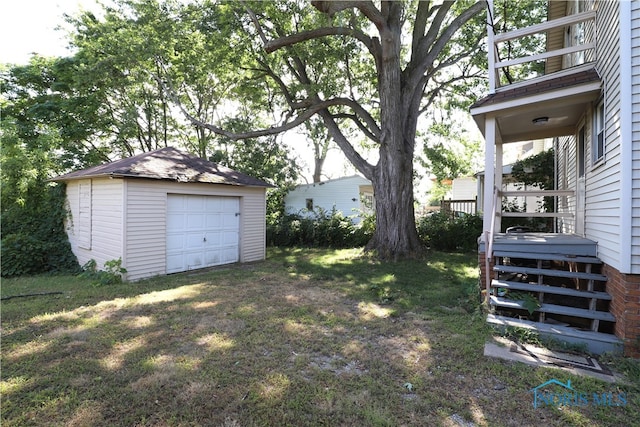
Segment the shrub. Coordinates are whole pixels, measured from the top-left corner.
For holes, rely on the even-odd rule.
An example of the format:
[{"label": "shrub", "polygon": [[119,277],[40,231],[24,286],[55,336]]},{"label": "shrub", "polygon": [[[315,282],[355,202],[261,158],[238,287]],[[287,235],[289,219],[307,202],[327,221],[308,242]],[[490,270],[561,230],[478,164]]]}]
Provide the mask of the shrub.
[{"label": "shrub", "polygon": [[92,280],[93,286],[109,285],[122,283],[122,277],[128,271],[121,266],[122,262],[121,258],[107,261],[104,264],[104,270],[97,270],[97,262],[93,259],[90,260],[82,266],[82,273],[78,276]]},{"label": "shrub", "polygon": [[34,274],[40,272],[45,263],[46,255],[45,248],[43,242],[29,234],[23,233],[16,233],[3,236],[1,243],[2,253],[2,276],[7,277]]},{"label": "shrub", "polygon": [[1,269],[1,276],[6,277],[57,272],[75,272],[79,268],[76,258],[73,254],[64,227],[64,220],[67,212],[64,206],[65,200],[65,187],[61,185],[49,186],[41,182],[36,195],[30,198],[24,206],[17,203],[9,203],[3,206],[1,220],[3,236],[0,249],[2,258]]},{"label": "shrub", "polygon": [[460,216],[452,216],[442,212],[436,212],[420,219],[417,224],[418,234],[425,244],[433,249],[445,251],[455,251],[457,250],[468,251],[477,249],[477,240],[482,232],[482,219],[479,215],[463,214]]},{"label": "shrub", "polygon": [[350,218],[344,216],[341,212],[334,209],[330,211],[318,208],[311,215],[293,214],[285,214],[267,223],[267,244],[274,246],[297,246],[341,248],[363,246],[371,237],[375,221],[370,218],[366,218],[358,225],[353,224]]}]

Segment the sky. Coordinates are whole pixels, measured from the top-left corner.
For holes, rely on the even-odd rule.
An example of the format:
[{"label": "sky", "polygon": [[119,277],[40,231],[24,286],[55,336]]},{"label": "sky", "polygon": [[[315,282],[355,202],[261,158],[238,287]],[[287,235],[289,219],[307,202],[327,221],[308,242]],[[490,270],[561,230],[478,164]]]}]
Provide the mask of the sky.
[{"label": "sky", "polygon": [[71,53],[67,48],[67,43],[64,39],[64,32],[56,31],[57,27],[65,24],[63,14],[76,14],[80,9],[89,10],[99,10],[96,0],[3,0],[0,7],[0,63],[23,64],[27,63],[32,53],[37,53],[44,56],[65,56]]}]

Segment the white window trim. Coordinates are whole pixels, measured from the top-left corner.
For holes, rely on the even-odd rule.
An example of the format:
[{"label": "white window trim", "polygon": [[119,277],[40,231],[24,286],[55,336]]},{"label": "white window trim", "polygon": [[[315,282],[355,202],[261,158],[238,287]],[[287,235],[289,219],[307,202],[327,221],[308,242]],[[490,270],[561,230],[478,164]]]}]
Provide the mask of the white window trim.
[{"label": "white window trim", "polygon": [[595,105],[594,116],[592,146],[592,160],[594,165],[604,162],[606,150],[606,105],[603,98]]}]

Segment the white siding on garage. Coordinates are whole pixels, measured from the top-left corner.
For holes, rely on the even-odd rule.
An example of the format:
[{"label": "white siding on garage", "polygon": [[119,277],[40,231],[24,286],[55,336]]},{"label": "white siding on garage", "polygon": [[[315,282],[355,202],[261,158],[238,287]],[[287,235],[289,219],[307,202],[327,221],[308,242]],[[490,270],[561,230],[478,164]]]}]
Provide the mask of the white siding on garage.
[{"label": "white siding on garage", "polygon": [[[125,218],[125,243],[124,252],[126,261],[127,275],[130,280],[165,274],[166,248],[165,228],[166,220],[166,191],[162,191],[162,182],[147,180],[125,180],[126,189],[124,202],[127,207]],[[149,191],[146,184],[161,184],[156,191]]]},{"label": "white siding on garage", "polygon": [[240,261],[244,262],[262,260],[266,257],[266,209],[265,188],[246,188],[240,200],[241,223],[240,228]]},{"label": "white siding on garage", "polygon": [[234,197],[239,198],[240,210],[240,262],[247,262],[265,259],[266,228],[265,217],[265,187],[246,187],[230,185],[217,185],[198,183],[183,183],[144,179],[128,179],[126,186],[126,202],[127,206],[125,234],[127,243],[125,248],[127,275],[128,279],[135,280],[156,275],[166,274],[166,250],[167,244],[166,227],[167,199],[169,194]]},{"label": "white siding on garage", "polygon": [[288,213],[307,214],[307,200],[312,200],[314,209],[321,208],[328,212],[334,208],[345,216],[354,216],[355,223],[359,221],[355,216],[358,215],[358,210],[365,210],[366,207],[361,204],[361,197],[367,194],[372,196],[373,192],[371,182],[360,176],[356,175],[312,184],[300,185],[286,195],[285,200],[285,208]]},{"label": "white siding on garage", "polygon": [[[93,258],[100,269],[105,262],[122,257],[123,237],[122,229],[123,219],[122,201],[123,197],[123,181],[105,178],[73,181],[67,182],[67,198],[70,217],[67,221],[67,230],[72,250],[81,266]],[[90,215],[86,215],[89,208]]]}]

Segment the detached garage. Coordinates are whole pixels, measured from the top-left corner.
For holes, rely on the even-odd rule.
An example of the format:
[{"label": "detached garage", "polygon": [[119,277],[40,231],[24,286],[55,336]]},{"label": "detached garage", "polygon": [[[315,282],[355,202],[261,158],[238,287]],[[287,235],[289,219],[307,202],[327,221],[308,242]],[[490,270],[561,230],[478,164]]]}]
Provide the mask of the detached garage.
[{"label": "detached garage", "polygon": [[101,268],[106,261],[122,258],[122,267],[127,269],[127,281],[231,263],[261,260],[265,258],[266,210],[266,190],[270,184],[170,147],[64,175],[53,180],[66,183],[69,214],[67,232],[73,251],[81,265],[93,258]]}]

